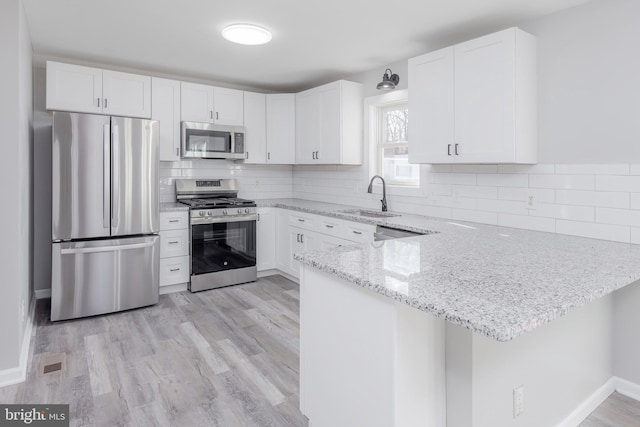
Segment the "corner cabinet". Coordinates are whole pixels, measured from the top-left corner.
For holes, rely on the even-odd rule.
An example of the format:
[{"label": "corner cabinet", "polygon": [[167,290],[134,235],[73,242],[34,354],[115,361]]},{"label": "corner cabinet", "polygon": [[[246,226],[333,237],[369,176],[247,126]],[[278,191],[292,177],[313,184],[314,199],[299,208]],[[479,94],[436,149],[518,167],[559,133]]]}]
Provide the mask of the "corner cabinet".
[{"label": "corner cabinet", "polygon": [[409,142],[409,162],[414,163],[517,163],[531,164],[537,162],[537,43],[535,37],[517,28],[505,30],[410,59],[408,65],[409,109],[412,120]]},{"label": "corner cabinet", "polygon": [[244,99],[243,92],[239,90],[229,89],[193,83],[182,82],[181,87],[181,117],[183,121],[187,121],[218,124],[222,125],[243,126],[244,122]]},{"label": "corner cabinet", "polygon": [[245,137],[245,164],[262,164],[266,163],[267,152],[266,143],[266,94],[248,92],[244,91],[244,115]]},{"label": "corner cabinet", "polygon": [[159,121],[160,161],[180,161],[180,81],[152,77],[152,119]]},{"label": "corner cabinet", "polygon": [[296,164],[351,164],[356,165],[362,163],[362,127],[363,105],[362,84],[341,80],[301,92],[296,95]]},{"label": "corner cabinet", "polygon": [[151,77],[142,75],[105,70],[101,69],[47,61],[46,82],[46,110],[56,110],[143,118],[151,118]]},{"label": "corner cabinet", "polygon": [[295,94],[266,94],[266,151],[267,157],[266,162],[272,164],[295,164],[295,159],[296,105],[296,98]]}]

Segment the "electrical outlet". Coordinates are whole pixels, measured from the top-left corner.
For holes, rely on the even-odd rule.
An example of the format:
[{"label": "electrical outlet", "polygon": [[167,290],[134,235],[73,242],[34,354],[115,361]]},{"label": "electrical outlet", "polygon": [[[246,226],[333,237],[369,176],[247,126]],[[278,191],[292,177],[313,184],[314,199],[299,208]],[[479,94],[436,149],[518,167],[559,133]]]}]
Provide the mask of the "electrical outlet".
[{"label": "electrical outlet", "polygon": [[513,413],[514,419],[521,415],[524,410],[524,386],[520,386],[513,390]]},{"label": "electrical outlet", "polygon": [[527,209],[532,210],[538,209],[537,208],[537,201],[535,195],[531,194],[528,194],[526,197],[526,205]]}]

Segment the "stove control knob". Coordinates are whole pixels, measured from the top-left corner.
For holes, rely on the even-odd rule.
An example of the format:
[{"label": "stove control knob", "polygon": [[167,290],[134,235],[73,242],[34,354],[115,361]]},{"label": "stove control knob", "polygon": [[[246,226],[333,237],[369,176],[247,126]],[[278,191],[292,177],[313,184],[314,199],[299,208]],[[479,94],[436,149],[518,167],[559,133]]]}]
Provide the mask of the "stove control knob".
[{"label": "stove control knob", "polygon": [[225,209],[222,211],[223,215],[228,215],[228,211]]},{"label": "stove control knob", "polygon": [[205,211],[199,211],[199,216],[204,216],[205,215]]},{"label": "stove control knob", "polygon": [[210,209],[208,212],[207,210],[207,215],[210,216],[212,216],[212,212]]},{"label": "stove control knob", "polygon": [[242,209],[238,209],[237,211],[240,215],[242,213]]},{"label": "stove control knob", "polygon": [[250,209],[249,208],[245,208],[244,212],[248,214],[249,212],[250,214]]}]

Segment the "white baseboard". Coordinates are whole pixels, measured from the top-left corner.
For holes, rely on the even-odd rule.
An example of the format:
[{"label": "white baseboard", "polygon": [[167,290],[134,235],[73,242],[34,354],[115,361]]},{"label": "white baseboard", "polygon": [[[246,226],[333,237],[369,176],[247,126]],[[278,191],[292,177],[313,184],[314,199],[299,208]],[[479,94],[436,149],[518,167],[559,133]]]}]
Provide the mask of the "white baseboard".
[{"label": "white baseboard", "polygon": [[16,384],[25,381],[26,377],[31,339],[34,331],[35,311],[36,298],[32,298],[27,319],[23,338],[18,367],[7,369],[0,371],[0,387]]},{"label": "white baseboard", "polygon": [[51,298],[51,288],[47,288],[49,289],[45,289],[35,290],[35,298],[38,299],[42,299]]},{"label": "white baseboard", "polygon": [[159,294],[162,295],[171,293],[180,292],[188,290],[188,283],[182,283],[180,284],[176,284],[172,285],[162,286],[159,289]]},{"label": "white baseboard", "polygon": [[640,401],[640,385],[618,377],[613,377],[615,384],[615,390],[619,393],[636,400]]}]

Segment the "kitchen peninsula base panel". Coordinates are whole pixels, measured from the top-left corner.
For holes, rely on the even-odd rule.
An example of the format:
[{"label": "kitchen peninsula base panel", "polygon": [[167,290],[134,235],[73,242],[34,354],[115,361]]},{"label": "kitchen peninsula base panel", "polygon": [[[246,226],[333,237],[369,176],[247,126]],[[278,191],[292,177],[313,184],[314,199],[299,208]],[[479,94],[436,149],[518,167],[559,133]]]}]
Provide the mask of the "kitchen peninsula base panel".
[{"label": "kitchen peninsula base panel", "polygon": [[[508,342],[499,342],[470,331],[304,264],[301,279],[300,343],[301,409],[315,427],[357,425],[411,427],[481,427],[563,425],[574,410],[586,401],[612,377],[612,318],[613,296],[607,296]],[[513,390],[524,385],[524,411],[514,418]]]}]

